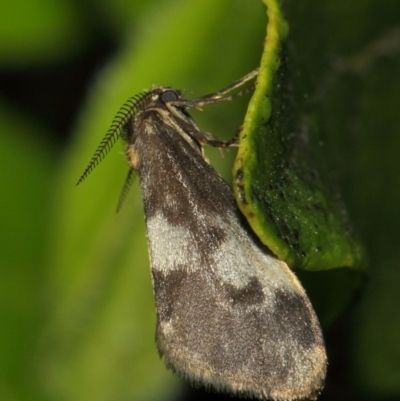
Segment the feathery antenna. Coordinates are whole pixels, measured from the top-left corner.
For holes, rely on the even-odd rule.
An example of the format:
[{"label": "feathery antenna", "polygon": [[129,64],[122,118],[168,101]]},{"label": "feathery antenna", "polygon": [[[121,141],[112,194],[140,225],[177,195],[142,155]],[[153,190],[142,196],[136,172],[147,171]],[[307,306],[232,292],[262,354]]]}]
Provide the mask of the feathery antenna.
[{"label": "feathery antenna", "polygon": [[114,119],[110,128],[98,147],[88,165],[79,179],[76,185],[79,185],[107,155],[115,143],[122,135],[124,127],[128,122],[130,118],[140,110],[145,102],[147,93],[141,93],[130,98],[121,108]]},{"label": "feathery antenna", "polygon": [[117,214],[120,210],[133,183],[136,177],[135,172],[131,167],[130,169],[125,180],[124,185],[121,191],[116,210]]}]

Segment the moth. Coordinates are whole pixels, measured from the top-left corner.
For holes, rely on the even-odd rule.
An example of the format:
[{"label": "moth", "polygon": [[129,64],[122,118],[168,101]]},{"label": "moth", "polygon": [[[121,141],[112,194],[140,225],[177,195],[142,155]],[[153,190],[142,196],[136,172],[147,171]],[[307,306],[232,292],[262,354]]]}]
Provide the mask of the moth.
[{"label": "moth", "polygon": [[232,99],[250,91],[253,87],[248,87],[233,95],[227,95],[257,76],[257,69],[221,91],[192,100],[185,100],[179,91],[166,87],[157,87],[131,98],[121,110],[78,182],[82,181],[105,156],[120,135],[126,143],[126,155],[130,168],[120,200],[119,206],[124,198],[135,171],[139,174],[145,213],[152,279],[157,315],[156,337],[158,350],[167,367],[193,384],[244,397],[279,400],[315,399],[323,387],[327,363],[323,337],[317,317],[305,292],[294,273],[265,246],[259,241],[238,209],[232,190],[204,158],[204,145],[219,147],[235,146],[237,140],[224,141],[200,129],[188,113],[187,109]]}]

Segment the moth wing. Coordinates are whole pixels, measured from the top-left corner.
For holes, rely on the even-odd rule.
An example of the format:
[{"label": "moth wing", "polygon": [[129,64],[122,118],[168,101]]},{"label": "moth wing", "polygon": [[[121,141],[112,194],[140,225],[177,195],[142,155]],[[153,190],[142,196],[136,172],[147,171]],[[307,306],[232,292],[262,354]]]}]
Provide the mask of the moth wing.
[{"label": "moth wing", "polygon": [[[159,258],[152,252],[152,273],[158,318],[157,331],[157,341],[160,354],[165,357],[166,364],[176,372],[196,383],[201,383],[219,390],[247,396],[278,400],[290,400],[317,395],[324,382],[326,367],[326,358],[323,340],[317,318],[303,289],[285,263],[261,251],[248,237],[248,233],[238,226],[234,235],[230,233],[215,243],[210,233],[210,253],[205,257],[195,246],[180,242],[178,238],[185,238],[185,233],[163,223],[168,240],[165,246],[175,250],[175,261],[170,260],[174,268],[167,270],[157,268],[155,261]],[[214,218],[208,224],[215,225],[218,219]]]},{"label": "moth wing", "polygon": [[194,383],[239,395],[278,400],[292,400],[316,396],[323,385],[326,368],[326,357],[323,339],[317,318],[301,285],[285,263],[275,258],[256,240],[237,209],[231,189],[193,147],[172,128],[152,114],[136,145],[140,158],[137,163],[140,175],[145,208],[153,284],[157,311],[157,342],[160,355],[164,357],[167,366]]}]

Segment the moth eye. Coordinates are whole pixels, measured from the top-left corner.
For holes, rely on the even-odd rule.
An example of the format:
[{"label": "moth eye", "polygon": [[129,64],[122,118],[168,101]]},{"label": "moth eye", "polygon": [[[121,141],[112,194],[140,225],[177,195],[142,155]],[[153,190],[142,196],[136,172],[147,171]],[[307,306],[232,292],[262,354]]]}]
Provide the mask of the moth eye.
[{"label": "moth eye", "polygon": [[165,103],[178,100],[179,96],[177,92],[172,90],[167,90],[161,94],[161,100]]}]

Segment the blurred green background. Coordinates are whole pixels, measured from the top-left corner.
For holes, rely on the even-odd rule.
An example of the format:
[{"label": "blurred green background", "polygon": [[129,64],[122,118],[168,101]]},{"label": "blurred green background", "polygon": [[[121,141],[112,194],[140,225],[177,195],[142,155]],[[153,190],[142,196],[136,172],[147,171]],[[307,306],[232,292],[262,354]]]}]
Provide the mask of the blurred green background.
[{"label": "blurred green background", "polygon": [[[74,186],[120,106],[131,96],[156,84],[168,85],[184,90],[187,97],[195,97],[221,88],[258,66],[266,24],[264,5],[258,0],[17,0],[0,3],[0,130],[2,205],[0,212],[0,400],[25,400],[142,400],[231,399],[191,389],[167,371],[158,357],[154,341],[155,313],[149,272],[140,190],[136,182],[119,215],[114,212],[127,167],[119,144],[82,185]],[[289,0],[283,4],[290,26],[289,45],[291,62],[298,67],[297,83],[305,95],[298,112],[313,116],[320,133],[320,150],[337,180],[355,226],[368,249],[370,260],[369,280],[340,319],[324,328],[330,362],[326,387],[320,400],[400,400],[400,211],[400,164],[400,1],[365,0]],[[200,127],[221,137],[230,138],[242,122],[248,97],[193,113]],[[214,165],[228,180],[233,150],[221,158],[218,151],[207,152]]]}]

